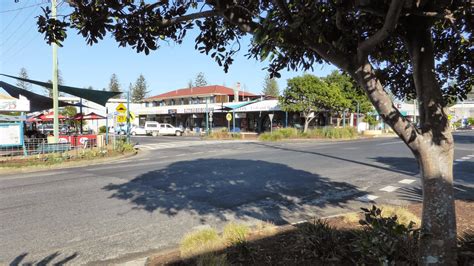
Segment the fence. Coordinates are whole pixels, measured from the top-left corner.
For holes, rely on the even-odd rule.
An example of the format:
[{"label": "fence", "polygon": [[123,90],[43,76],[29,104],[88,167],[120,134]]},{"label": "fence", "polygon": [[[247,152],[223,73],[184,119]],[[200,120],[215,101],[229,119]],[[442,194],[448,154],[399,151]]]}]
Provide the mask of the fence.
[{"label": "fence", "polygon": [[66,154],[73,156],[85,151],[94,149],[105,150],[107,147],[104,139],[101,135],[96,138],[77,138],[68,142],[62,139],[61,138],[60,143],[52,143],[51,139],[45,138],[25,138],[24,145],[18,146],[11,145],[7,146],[0,146],[0,160],[20,159],[24,158],[39,157],[46,155],[57,153]]}]

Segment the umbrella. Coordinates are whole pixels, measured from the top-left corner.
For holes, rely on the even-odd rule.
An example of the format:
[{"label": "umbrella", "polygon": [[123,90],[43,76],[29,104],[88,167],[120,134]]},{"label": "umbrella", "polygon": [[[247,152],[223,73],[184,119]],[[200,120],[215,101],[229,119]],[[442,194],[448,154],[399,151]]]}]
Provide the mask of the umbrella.
[{"label": "umbrella", "polygon": [[105,119],[105,116],[102,116],[93,112],[90,113],[85,115],[83,114],[76,114],[74,117],[75,120],[92,120]]},{"label": "umbrella", "polygon": [[[41,114],[35,117],[36,118],[42,121],[52,121],[54,118],[54,112],[48,112],[50,113],[42,114]],[[63,120],[66,119],[66,117],[62,115],[59,114],[58,116],[58,120],[59,119]]]}]

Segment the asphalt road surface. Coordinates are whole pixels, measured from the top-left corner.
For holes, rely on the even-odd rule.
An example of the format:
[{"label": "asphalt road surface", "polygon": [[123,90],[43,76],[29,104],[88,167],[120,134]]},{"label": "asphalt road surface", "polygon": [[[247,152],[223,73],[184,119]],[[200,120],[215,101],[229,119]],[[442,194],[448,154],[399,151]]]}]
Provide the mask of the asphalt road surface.
[{"label": "asphalt road surface", "polygon": [[[306,218],[327,216],[356,209],[371,202],[401,204],[420,200],[421,194],[417,164],[407,148],[397,138],[382,138],[340,142],[308,141],[266,143],[251,141],[232,142],[218,141],[201,141],[192,138],[136,137],[143,151],[137,156],[98,165],[32,173],[1,175],[0,183],[0,264],[46,264],[63,263],[70,264],[101,263],[105,260],[142,257],[150,252],[175,246],[184,234],[203,226],[221,227],[230,220],[253,224],[259,221],[271,221],[277,224],[296,222]],[[474,132],[456,133],[455,162],[456,198],[474,199]]]}]

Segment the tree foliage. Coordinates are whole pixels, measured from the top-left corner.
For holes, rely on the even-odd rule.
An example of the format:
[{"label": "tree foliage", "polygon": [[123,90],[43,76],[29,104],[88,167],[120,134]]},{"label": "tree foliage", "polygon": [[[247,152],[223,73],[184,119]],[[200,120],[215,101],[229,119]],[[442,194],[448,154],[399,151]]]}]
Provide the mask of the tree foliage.
[{"label": "tree foliage", "polygon": [[[120,87],[119,81],[117,75],[114,73],[113,73],[110,79],[108,87],[109,91],[114,92],[121,92]],[[119,94],[115,96],[113,97],[115,98],[121,98],[121,95]]]},{"label": "tree foliage", "polygon": [[132,96],[132,102],[139,102],[143,100],[146,96],[149,91],[147,90],[148,88],[145,78],[141,73],[140,75],[137,79],[133,88],[131,96]]},{"label": "tree foliage", "polygon": [[305,119],[305,130],[306,132],[309,122],[315,117],[313,112],[326,111],[339,111],[349,106],[349,101],[343,97],[341,90],[334,84],[329,84],[322,79],[309,74],[306,74],[300,77],[296,77],[288,80],[287,87],[283,92],[283,94],[279,99],[282,111],[302,112]]},{"label": "tree foliage", "polygon": [[276,82],[275,78],[271,78],[270,75],[266,75],[263,86],[262,94],[265,95],[276,97],[278,97],[280,93],[277,82]]},{"label": "tree foliage", "polygon": [[203,72],[199,72],[196,76],[194,82],[194,87],[200,87],[208,85],[208,84]]},{"label": "tree foliage", "polygon": [[[19,88],[24,89],[30,91],[31,91],[32,87],[32,86],[29,82],[21,81],[23,80],[18,80],[16,84]],[[18,75],[20,78],[29,79],[29,77],[26,68],[22,67]]]},{"label": "tree foliage", "polygon": [[373,110],[372,105],[365,94],[362,88],[356,83],[354,79],[347,74],[339,72],[335,70],[327,76],[323,78],[327,83],[332,84],[340,89],[344,98],[350,101],[350,104],[346,107],[352,112],[356,112],[358,103],[359,103],[359,113],[366,113]]}]

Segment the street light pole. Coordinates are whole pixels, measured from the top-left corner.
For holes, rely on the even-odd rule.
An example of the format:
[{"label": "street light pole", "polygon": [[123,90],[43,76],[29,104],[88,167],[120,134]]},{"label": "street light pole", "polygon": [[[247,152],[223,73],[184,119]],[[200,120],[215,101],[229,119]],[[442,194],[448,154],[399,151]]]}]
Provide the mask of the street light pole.
[{"label": "street light pole", "polygon": [[[59,110],[58,97],[59,97],[58,88],[58,78],[57,55],[57,45],[54,41],[52,44],[52,57],[53,61],[52,76],[52,80],[53,102],[53,125],[54,143],[59,143],[59,118],[58,114]],[[51,10],[53,20],[56,19],[57,13],[56,9],[57,5],[57,0],[51,0],[52,5]]]},{"label": "street light pole", "polygon": [[127,93],[127,142],[130,143],[130,89]]}]

